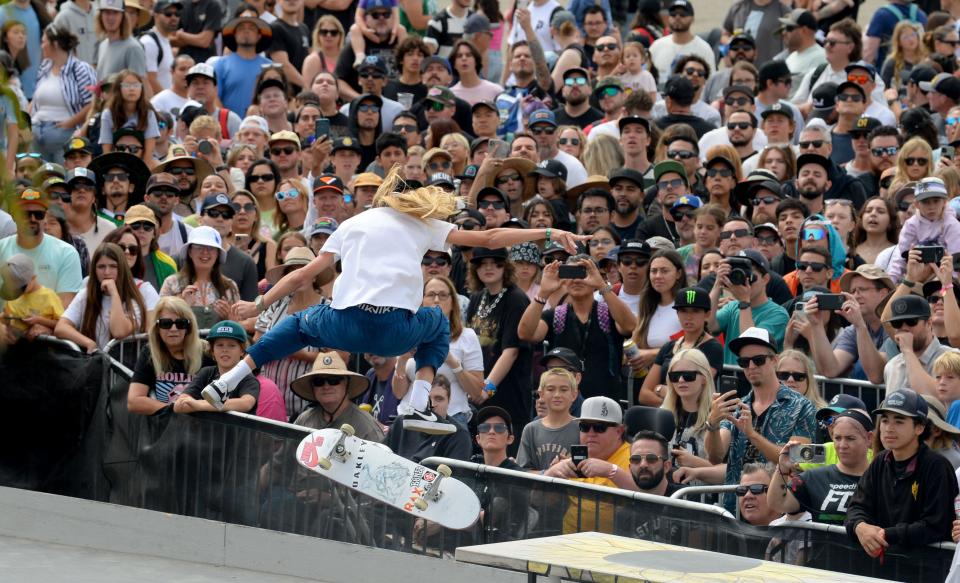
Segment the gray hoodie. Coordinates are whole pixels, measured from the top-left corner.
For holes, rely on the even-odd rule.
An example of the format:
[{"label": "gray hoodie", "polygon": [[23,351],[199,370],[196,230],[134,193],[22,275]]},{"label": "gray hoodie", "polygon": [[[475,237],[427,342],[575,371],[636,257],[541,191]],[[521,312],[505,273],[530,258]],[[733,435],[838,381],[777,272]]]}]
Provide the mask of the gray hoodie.
[{"label": "gray hoodie", "polygon": [[59,12],[54,20],[54,24],[65,27],[78,37],[79,43],[76,49],[76,57],[96,67],[96,48],[97,38],[95,30],[95,23],[96,11],[93,5],[88,13],[72,1],[68,1],[62,4]]}]

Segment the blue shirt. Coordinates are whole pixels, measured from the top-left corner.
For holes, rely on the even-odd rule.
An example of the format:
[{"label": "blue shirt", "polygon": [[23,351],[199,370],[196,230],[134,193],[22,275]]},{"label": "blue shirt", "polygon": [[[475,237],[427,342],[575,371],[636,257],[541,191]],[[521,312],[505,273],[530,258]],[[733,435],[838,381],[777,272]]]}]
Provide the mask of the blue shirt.
[{"label": "blue shirt", "polygon": [[261,65],[273,62],[258,53],[254,59],[246,59],[234,53],[218,59],[214,67],[217,78],[217,90],[219,98],[226,108],[236,113],[243,118],[248,107],[252,103],[256,80],[261,71]]},{"label": "blue shirt", "polygon": [[960,400],[956,400],[951,403],[949,408],[946,421],[951,425],[955,427],[960,426]]},{"label": "blue shirt", "polygon": [[[880,69],[888,53],[888,45],[895,27],[900,20],[913,20],[921,25],[925,26],[927,21],[927,15],[918,7],[909,3],[892,2],[876,10],[871,19],[866,32],[866,36],[880,38],[882,43],[878,49],[876,61],[872,63],[876,68]],[[911,13],[915,14],[915,19],[910,19]],[[904,18],[898,18],[898,14]]]},{"label": "blue shirt", "polygon": [[25,24],[27,35],[26,47],[30,63],[29,67],[20,74],[21,83],[24,94],[28,100],[32,99],[35,90],[39,68],[42,58],[40,46],[41,42],[41,33],[39,20],[31,4],[24,8],[18,7],[15,3],[11,2],[0,11],[0,26],[11,19]]},{"label": "blue shirt", "polygon": [[[770,333],[771,339],[777,347],[778,353],[781,349],[789,316],[783,307],[769,299],[764,305],[752,308],[752,316],[755,326],[766,330]],[[740,312],[737,301],[731,301],[718,311],[716,316],[719,327],[724,334],[725,347],[724,352],[724,364],[736,365],[736,355],[730,351],[729,345],[732,340],[740,336]]]}]

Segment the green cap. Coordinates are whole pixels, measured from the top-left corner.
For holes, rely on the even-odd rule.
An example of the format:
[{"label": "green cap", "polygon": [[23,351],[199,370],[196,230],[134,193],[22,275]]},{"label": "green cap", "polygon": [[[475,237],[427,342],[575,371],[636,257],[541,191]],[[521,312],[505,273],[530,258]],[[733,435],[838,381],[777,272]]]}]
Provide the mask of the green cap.
[{"label": "green cap", "polygon": [[689,186],[685,167],[681,163],[674,160],[665,160],[656,164],[654,168],[654,175],[655,181],[659,182],[661,175],[672,172],[679,174],[687,186]]},{"label": "green cap", "polygon": [[214,340],[220,338],[227,338],[237,340],[242,344],[246,344],[248,339],[245,331],[241,325],[235,321],[225,320],[214,324],[210,329],[207,339],[212,342]]}]

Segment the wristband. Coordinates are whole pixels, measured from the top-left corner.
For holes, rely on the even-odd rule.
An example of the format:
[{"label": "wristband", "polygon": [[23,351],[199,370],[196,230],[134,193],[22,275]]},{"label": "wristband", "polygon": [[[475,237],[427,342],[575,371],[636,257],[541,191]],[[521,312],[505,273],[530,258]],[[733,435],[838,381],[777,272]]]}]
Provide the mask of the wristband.
[{"label": "wristband", "polygon": [[547,299],[543,298],[538,295],[537,294],[534,298],[534,302],[535,302],[541,305],[545,305],[547,303]]},{"label": "wristband", "polygon": [[255,307],[259,315],[264,312],[264,299],[262,295],[258,295],[254,301]]},{"label": "wristband", "polygon": [[215,168],[215,172],[219,173],[225,171],[229,170],[229,166],[225,165],[221,165]]},{"label": "wristband", "polygon": [[547,227],[545,235],[546,235],[545,240],[547,245],[549,245],[551,241],[551,228]]},{"label": "wristband", "polygon": [[948,292],[954,288],[954,286],[952,283],[944,287],[943,286],[939,292],[939,295],[944,298],[945,298]]},{"label": "wristband", "polygon": [[607,293],[609,293],[613,291],[613,284],[607,281],[604,287],[600,288],[599,292],[601,296]]},{"label": "wristband", "polygon": [[454,374],[459,374],[463,372],[463,369],[462,364],[457,367],[450,370]]},{"label": "wristband", "polygon": [[905,278],[901,280],[901,285],[903,285],[909,288],[913,288],[916,284],[916,283]]},{"label": "wristband", "polygon": [[718,425],[716,426],[712,424],[708,421],[705,422],[705,427],[707,431],[713,433],[719,431],[720,427]]},{"label": "wristband", "polygon": [[491,396],[495,394],[498,386],[488,379],[485,380],[484,390]]}]

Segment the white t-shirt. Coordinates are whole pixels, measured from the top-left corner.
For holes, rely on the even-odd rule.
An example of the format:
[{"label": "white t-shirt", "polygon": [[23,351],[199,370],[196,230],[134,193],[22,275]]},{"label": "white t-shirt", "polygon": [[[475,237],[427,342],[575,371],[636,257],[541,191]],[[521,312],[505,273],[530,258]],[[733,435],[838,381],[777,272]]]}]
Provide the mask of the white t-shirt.
[{"label": "white t-shirt", "polygon": [[92,256],[94,251],[100,246],[108,234],[117,228],[116,224],[109,220],[97,215],[95,225],[86,232],[82,233],[72,233],[83,240]]},{"label": "white t-shirt", "polygon": [[578,186],[586,182],[588,177],[587,172],[583,164],[575,157],[562,150],[558,150],[558,152],[553,159],[562,163],[567,167],[568,175],[566,184],[568,189]]},{"label": "white t-shirt", "polygon": [[459,82],[450,88],[452,93],[457,97],[469,103],[471,106],[482,101],[494,101],[499,94],[503,92],[503,87],[495,83],[485,80],[481,80],[480,84],[475,87],[468,88]]},{"label": "white t-shirt", "polygon": [[[149,73],[155,73],[161,86],[165,88],[172,86],[172,78],[173,50],[168,39],[154,29],[152,31],[159,40],[160,46],[159,48],[152,35],[147,34],[143,34],[139,39],[144,48],[146,63],[146,71]],[[161,59],[158,65],[158,51],[160,51]]]},{"label": "white t-shirt", "polygon": [[423,280],[420,262],[427,250],[447,248],[446,239],[456,225],[435,219],[419,220],[384,206],[366,211],[349,219],[340,225],[323,246],[322,251],[335,254],[342,261],[342,274],[334,284],[332,308],[344,309],[362,304],[400,308],[415,312],[421,307],[423,295]]},{"label": "white t-shirt", "polygon": [[[187,238],[193,229],[192,227],[184,223],[175,215],[173,219],[173,224],[171,229],[166,233],[160,234],[158,238],[158,245],[161,251],[173,257],[177,257],[183,247],[186,243]],[[182,236],[181,227],[185,230],[186,236]]]},{"label": "white t-shirt", "polygon": [[173,116],[175,110],[178,112],[182,110],[190,99],[178,95],[170,89],[165,89],[151,99],[151,105],[158,111],[166,112]]},{"label": "white t-shirt", "polygon": [[[97,343],[98,347],[103,348],[112,338],[109,329],[109,321],[112,297],[104,295],[102,299],[102,303],[100,316],[96,326],[96,338],[94,339]],[[87,294],[85,286],[74,298],[64,312],[62,316],[73,324],[76,328],[80,328],[83,318],[83,314],[86,307],[87,299]],[[139,308],[134,304],[135,313],[134,318],[138,330],[142,319]]]},{"label": "white t-shirt", "polygon": [[668,305],[658,307],[651,319],[648,327],[647,340],[647,345],[652,348],[659,348],[668,342],[671,336],[677,333],[681,328],[673,302]]},{"label": "white t-shirt", "polygon": [[[701,161],[705,163],[707,151],[713,146],[718,145],[731,145],[726,127],[723,126],[708,132],[701,137],[698,145]],[[765,133],[760,128],[756,128],[753,143],[753,147],[756,152],[761,152],[768,142]]]},{"label": "white t-shirt", "polygon": [[664,85],[669,75],[662,73],[672,71],[673,62],[678,56],[691,54],[701,56],[710,66],[711,76],[715,70],[715,59],[713,49],[706,41],[695,35],[691,41],[685,44],[676,44],[674,35],[670,34],[654,41],[650,48],[651,56],[655,66],[661,73],[661,86]]},{"label": "white t-shirt", "polygon": [[639,304],[640,296],[638,293],[637,295],[629,294],[621,287],[618,296],[632,311],[635,316],[638,314],[639,308]]},{"label": "white t-shirt", "polygon": [[[536,34],[537,38],[545,52],[550,51],[556,52],[559,48],[554,41],[551,35],[550,22],[551,17],[555,9],[562,7],[556,0],[550,0],[539,6],[531,1],[528,7],[531,17],[531,26]],[[514,15],[513,23],[508,41],[510,47],[520,40],[528,40],[522,28],[518,23]]]},{"label": "white t-shirt", "polygon": [[[482,354],[479,339],[472,328],[464,328],[459,338],[450,343],[449,353],[457,359],[465,371],[483,371],[484,367]],[[437,372],[451,381],[451,395],[447,414],[450,416],[470,410],[466,392],[449,366],[444,363]],[[414,359],[408,359],[406,369],[408,378],[413,379],[416,375]]]},{"label": "white t-shirt", "polygon": [[145,306],[148,311],[153,311],[160,297],[157,291],[151,283],[135,278],[135,282],[139,292],[143,298]]}]

